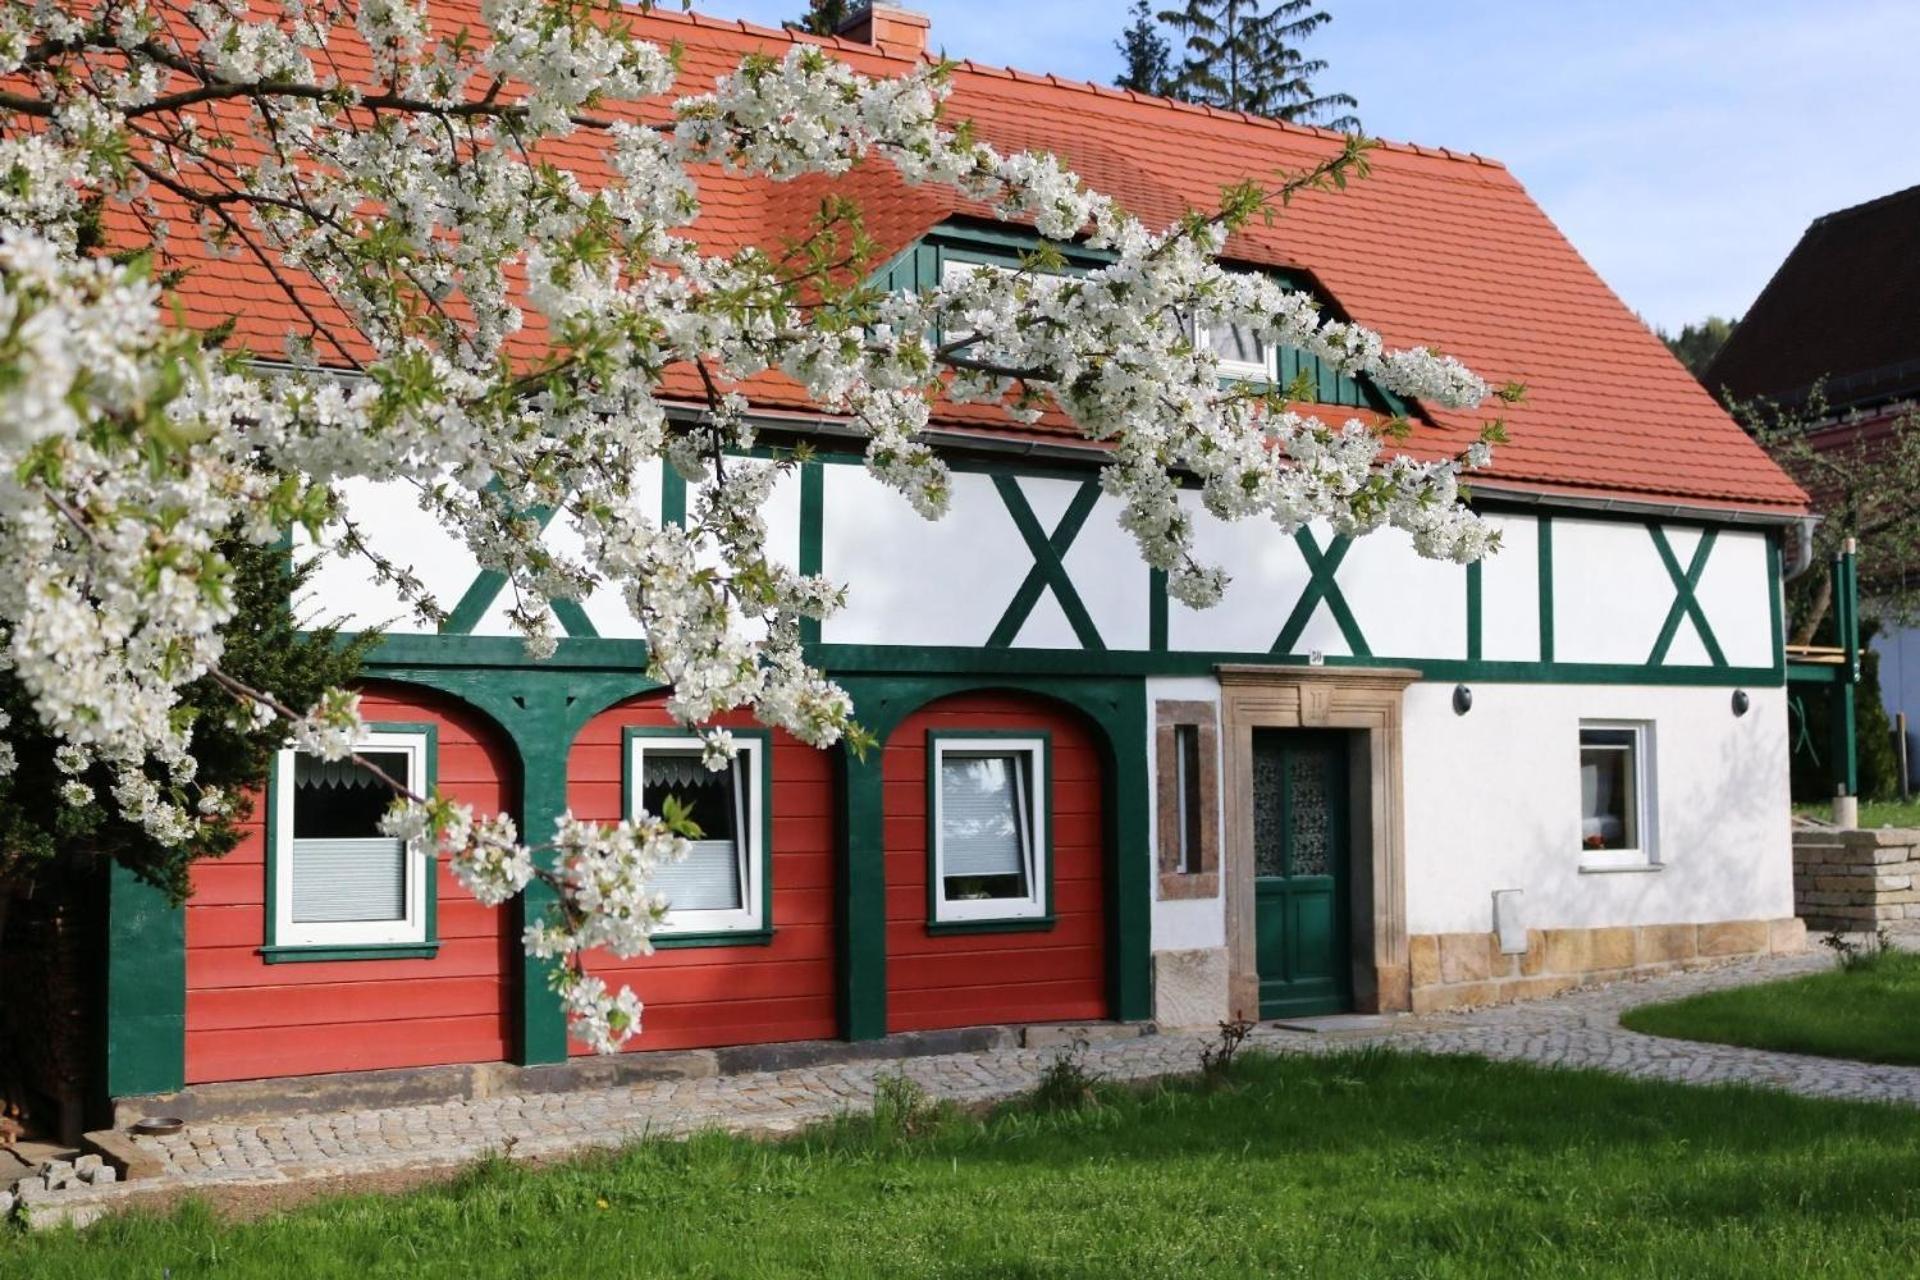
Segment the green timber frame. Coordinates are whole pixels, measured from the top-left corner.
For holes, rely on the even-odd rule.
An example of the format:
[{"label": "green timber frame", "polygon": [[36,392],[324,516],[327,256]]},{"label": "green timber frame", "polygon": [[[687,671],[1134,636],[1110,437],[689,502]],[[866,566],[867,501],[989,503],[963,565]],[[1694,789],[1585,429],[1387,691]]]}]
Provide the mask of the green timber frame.
[{"label": "green timber frame", "polygon": [[[1553,509],[1485,498],[1484,509],[1538,518],[1538,659],[1521,661],[1483,659],[1482,573],[1470,566],[1462,575],[1466,606],[1464,659],[1372,654],[1337,580],[1349,545],[1339,537],[1322,546],[1307,529],[1295,536],[1310,575],[1269,653],[1172,650],[1164,578],[1150,579],[1148,647],[1119,649],[1106,645],[1075,595],[1063,564],[1091,504],[1091,465],[958,453],[948,459],[956,470],[991,474],[1033,560],[988,642],[978,647],[823,644],[817,623],[803,629],[807,655],[849,690],[862,723],[882,741],[920,705],[955,693],[997,689],[1028,693],[1073,709],[1096,726],[1108,764],[1109,1008],[1122,1021],[1151,1017],[1149,921],[1154,883],[1148,824],[1148,682],[1154,676],[1211,676],[1221,664],[1308,665],[1310,657],[1286,652],[1316,607],[1330,611],[1352,653],[1324,655],[1324,665],[1414,667],[1430,682],[1613,684],[1723,687],[1828,684],[1850,713],[1858,658],[1842,669],[1789,664],[1783,643],[1779,537],[1768,538],[1767,575],[1772,601],[1772,661],[1764,665],[1729,664],[1695,595],[1720,526],[1711,520],[1566,510],[1561,515],[1642,524],[1659,552],[1675,593],[1657,642],[1645,662],[1577,663],[1555,658]],[[577,605],[555,610],[565,634],[550,660],[531,660],[517,637],[466,635],[503,585],[483,574],[467,590],[446,634],[387,636],[367,661],[367,679],[409,684],[450,696],[485,714],[511,744],[519,772],[518,821],[528,840],[545,841],[566,805],[567,763],[573,741],[589,720],[617,703],[654,690],[643,642],[597,635]],[[104,1085],[111,1097],[167,1092],[183,1086],[186,1005],[185,912],[128,873],[110,872]],[[881,755],[839,753],[839,1002],[842,1034],[857,1041],[883,1036],[887,1022]],[[567,1056],[566,1024],[544,964],[513,950],[514,1060],[524,1064],[560,1062]],[[824,467],[858,462],[829,445],[800,467],[799,570],[832,573],[822,562]],[[1080,648],[1023,648],[1014,643],[1022,623],[1045,593],[1063,605]],[[1013,481],[1026,476],[1074,480],[1084,486],[1049,530]],[[1677,633],[1689,625],[1699,634],[1708,662],[1678,666],[1664,661]],[[662,519],[684,520],[686,488],[670,475],[662,491]],[[1684,565],[1666,535],[1675,528],[1701,531]],[[545,889],[515,904],[522,924],[548,909]],[[1836,593],[1855,639],[1858,615],[1850,588]],[[770,423],[766,435],[775,451],[797,438]],[[1845,786],[1855,786],[1849,732]],[[1851,559],[1839,571],[1852,583]]]},{"label": "green timber frame", "polygon": [[1862,655],[1856,555],[1851,538],[1827,567],[1832,579],[1832,604],[1838,653],[1825,662],[1791,657],[1785,668],[1791,702],[1804,707],[1804,698],[1824,693],[1828,701],[1828,754],[1826,770],[1831,795],[1839,798],[1859,795],[1857,727],[1857,687],[1861,678]]}]

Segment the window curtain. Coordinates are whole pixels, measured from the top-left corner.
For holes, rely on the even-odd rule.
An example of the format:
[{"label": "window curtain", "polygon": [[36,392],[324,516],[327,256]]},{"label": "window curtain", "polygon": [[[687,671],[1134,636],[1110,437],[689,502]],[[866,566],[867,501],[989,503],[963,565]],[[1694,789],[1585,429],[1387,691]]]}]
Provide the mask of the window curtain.
[{"label": "window curtain", "polygon": [[[677,863],[665,863],[656,868],[650,887],[667,899],[673,911],[730,911],[744,908],[740,847],[736,839],[704,839],[691,841],[686,859]],[[708,770],[696,753],[644,752],[642,759],[643,784],[647,787],[696,788],[727,788],[727,802],[734,806],[736,833],[747,832],[743,756],[723,771]]]}]

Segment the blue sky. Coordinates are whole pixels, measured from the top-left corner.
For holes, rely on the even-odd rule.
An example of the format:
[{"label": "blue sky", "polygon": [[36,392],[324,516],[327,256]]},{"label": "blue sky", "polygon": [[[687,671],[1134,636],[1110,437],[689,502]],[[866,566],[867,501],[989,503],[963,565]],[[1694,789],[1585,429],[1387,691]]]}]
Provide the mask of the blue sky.
[{"label": "blue sky", "polygon": [[[1356,95],[1365,127],[1378,136],[1479,152],[1505,161],[1614,290],[1651,322],[1671,328],[1706,314],[1743,312],[1813,217],[1920,182],[1920,97],[1911,80],[1913,50],[1920,47],[1920,2],[1895,0],[1323,0],[1335,20],[1314,37],[1307,51],[1332,63],[1321,85]],[[1124,22],[1124,0],[914,0],[907,5],[932,15],[932,43],[954,56],[1105,82],[1118,70],[1112,42]],[[774,24],[804,9],[804,0],[701,0],[701,12]]]}]

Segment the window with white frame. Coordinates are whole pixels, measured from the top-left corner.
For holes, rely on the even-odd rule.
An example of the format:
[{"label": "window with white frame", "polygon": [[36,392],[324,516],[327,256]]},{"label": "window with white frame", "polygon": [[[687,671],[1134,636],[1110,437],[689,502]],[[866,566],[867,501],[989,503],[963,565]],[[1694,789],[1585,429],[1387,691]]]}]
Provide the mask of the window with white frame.
[{"label": "window with white frame", "polygon": [[766,927],[763,885],[765,837],[761,783],[765,764],[761,739],[736,736],[736,756],[723,770],[709,770],[703,762],[703,743],[695,736],[657,736],[630,734],[628,767],[631,818],[639,809],[660,816],[669,797],[676,799],[700,831],[684,860],[656,867],[651,887],[667,899],[670,908],[658,934],[758,931]]},{"label": "window with white frame", "polygon": [[1647,866],[1654,862],[1655,833],[1653,829],[1650,777],[1651,728],[1641,723],[1583,722],[1580,728],[1580,847],[1582,867],[1598,869]]},{"label": "window with white frame", "polygon": [[1272,380],[1274,376],[1273,365],[1274,352],[1250,327],[1242,325],[1217,324],[1200,326],[1197,331],[1199,343],[1211,348],[1218,359],[1222,373],[1233,378],[1251,380]]},{"label": "window with white frame", "polygon": [[933,921],[937,923],[1041,918],[1047,914],[1048,854],[1045,807],[1047,755],[1045,738],[935,736],[929,745]]},{"label": "window with white frame", "polygon": [[392,788],[374,770],[419,794],[431,790],[432,731],[426,727],[373,729],[355,744],[355,754],[374,768],[350,758],[331,762],[287,747],[275,758],[274,817],[274,946],[279,947],[355,947],[426,944],[431,862],[414,843],[384,835],[379,824],[395,798]]}]

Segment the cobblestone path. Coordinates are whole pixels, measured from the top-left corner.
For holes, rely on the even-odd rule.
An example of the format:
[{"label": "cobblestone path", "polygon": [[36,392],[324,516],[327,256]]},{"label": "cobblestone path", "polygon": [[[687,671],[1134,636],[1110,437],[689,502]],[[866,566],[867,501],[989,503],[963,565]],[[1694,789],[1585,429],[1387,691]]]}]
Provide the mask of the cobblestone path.
[{"label": "cobblestone path", "polygon": [[[373,1110],[300,1115],[267,1121],[197,1124],[177,1136],[136,1140],[163,1159],[166,1176],[126,1186],[58,1192],[61,1208],[79,1219],[146,1189],[288,1181],[460,1164],[490,1153],[551,1155],[713,1127],[753,1133],[785,1133],[844,1110],[870,1107],[878,1079],[902,1072],[934,1097],[970,1103],[998,1100],[1030,1090],[1058,1048],[1024,1048],[880,1061],[873,1060],[561,1093],[520,1095]],[[1881,1066],[1647,1037],[1621,1029],[1618,1015],[1633,1005],[1805,972],[1831,964],[1823,954],[1759,959],[1719,968],[1590,988],[1531,1003],[1433,1015],[1321,1020],[1311,1032],[1263,1024],[1251,1042],[1271,1051],[1313,1053],[1374,1044],[1695,1083],[1751,1083],[1813,1096],[1920,1104],[1920,1068]],[[1127,1080],[1194,1071],[1205,1035],[1170,1033],[1094,1042],[1085,1048],[1085,1064],[1106,1079]]]}]

